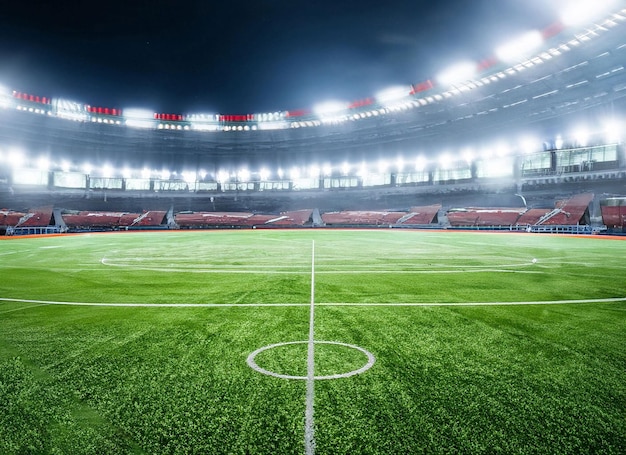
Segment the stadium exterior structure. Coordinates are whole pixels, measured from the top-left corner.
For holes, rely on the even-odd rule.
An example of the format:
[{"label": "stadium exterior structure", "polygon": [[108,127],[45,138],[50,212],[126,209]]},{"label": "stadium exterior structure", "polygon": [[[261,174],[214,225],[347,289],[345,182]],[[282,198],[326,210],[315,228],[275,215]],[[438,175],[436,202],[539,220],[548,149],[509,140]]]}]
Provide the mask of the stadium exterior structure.
[{"label": "stadium exterior structure", "polygon": [[[626,32],[626,9],[598,24],[578,31],[564,30],[547,40],[543,50],[512,66],[490,60],[475,79],[440,89],[431,83],[414,85],[408,98],[390,109],[376,100],[353,104],[348,113],[335,118],[320,119],[309,113],[279,113],[267,129],[253,116],[218,116],[216,131],[195,130],[190,116],[156,114],[137,129],[124,122],[122,111],[97,109],[84,105],[69,105],[15,92],[0,102],[0,147],[4,150],[23,149],[33,164],[36,156],[46,156],[49,168],[18,173],[9,157],[0,163],[0,206],[21,209],[45,204],[81,209],[147,210],[174,206],[178,210],[242,210],[275,211],[314,207],[326,210],[399,208],[418,204],[442,203],[446,206],[464,205],[520,206],[519,199],[530,205],[551,205],[555,198],[586,191],[617,196],[626,194],[626,160],[622,135],[626,110]],[[309,178],[290,176],[262,176],[262,168],[306,170],[318,165],[317,173]],[[497,150],[488,155],[463,156],[464,148],[482,149],[495,141],[504,141],[506,150]],[[124,176],[121,169],[168,169],[168,175]],[[618,119],[618,136],[608,137],[602,132],[601,121],[607,118]],[[586,125],[591,134],[584,143],[574,135],[565,134],[576,125]],[[529,134],[542,139],[529,151],[521,138]],[[364,176],[357,163],[368,163],[371,178]],[[113,175],[98,174],[105,164],[115,170]],[[371,170],[371,165],[387,160],[386,169]],[[441,159],[442,151],[454,150],[445,165]],[[419,169],[413,164],[418,154],[425,160]],[[37,174],[33,181],[24,182],[20,176]],[[79,168],[85,162],[91,163],[92,171]],[[238,174],[239,169],[251,170],[245,178]],[[320,171],[324,162],[329,163],[331,171]],[[402,156],[406,166],[392,164]],[[342,169],[343,163],[350,163],[350,169]]]}]

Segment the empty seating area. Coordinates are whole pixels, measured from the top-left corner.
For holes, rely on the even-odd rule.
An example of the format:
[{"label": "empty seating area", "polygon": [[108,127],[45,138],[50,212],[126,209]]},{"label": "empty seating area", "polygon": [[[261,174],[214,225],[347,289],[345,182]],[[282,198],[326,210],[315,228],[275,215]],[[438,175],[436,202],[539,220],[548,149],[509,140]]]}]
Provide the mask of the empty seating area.
[{"label": "empty seating area", "polygon": [[[56,209],[49,207],[34,209],[24,212],[6,209],[0,210],[0,229],[8,234],[16,235],[34,233],[154,229],[264,228],[331,227],[440,227],[445,228],[527,230],[531,232],[568,232],[575,228],[591,231],[590,205],[595,197],[592,193],[583,193],[556,202],[554,208],[466,207],[448,209],[445,217],[440,218],[441,204],[411,207],[408,211],[388,210],[331,211],[322,213],[317,209],[305,209],[276,213],[189,211],[160,210],[143,212],[87,211]],[[600,201],[603,222],[608,229],[623,229],[626,222],[626,197],[615,197]]]},{"label": "empty seating area", "polygon": [[595,196],[591,193],[583,193],[564,200],[557,201],[554,209],[498,208],[463,208],[449,210],[447,216],[451,227],[504,227],[508,226],[517,228],[525,226],[572,226],[589,224],[589,206]]},{"label": "empty seating area", "polygon": [[406,212],[388,212],[366,211],[343,211],[339,212],[329,212],[322,214],[322,219],[325,224],[330,226],[341,225],[372,225],[376,226],[381,225],[392,225],[396,223],[408,213]]},{"label": "empty seating area", "polygon": [[594,197],[594,193],[584,193],[574,196],[566,200],[560,201],[555,204],[555,209],[535,224],[540,225],[551,226],[558,225],[569,225],[588,224],[589,212],[588,213],[589,206]]},{"label": "empty seating area", "polygon": [[441,204],[433,204],[435,205],[411,207],[409,213],[399,220],[399,224],[410,225],[429,225],[438,222],[438,214],[442,207]]},{"label": "empty seating area", "polygon": [[279,214],[256,214],[249,212],[180,212],[175,215],[175,223],[181,228],[189,228],[250,227],[256,226],[263,227],[294,227],[303,226],[310,221],[312,210],[298,210],[300,211],[283,212]]},{"label": "empty seating area", "polygon": [[28,213],[21,218],[15,226],[17,228],[40,227],[46,227],[52,224],[53,207],[45,207],[43,208],[33,209]]},{"label": "empty seating area", "polygon": [[520,217],[526,210],[525,208],[467,208],[453,210],[448,212],[448,220],[451,226],[461,227],[464,226],[511,226],[515,225]]},{"label": "empty seating area", "polygon": [[89,211],[82,211],[78,212],[68,212],[62,213],[62,218],[69,231],[94,230],[109,230],[124,229],[134,227],[156,227],[160,226],[164,223],[166,211],[149,211],[142,214],[137,213],[115,212]]},{"label": "empty seating area", "polygon": [[0,227],[14,227],[19,223],[20,219],[24,217],[27,214],[23,212],[14,211],[6,209],[2,209],[0,212]]},{"label": "empty seating area", "polygon": [[626,226],[626,197],[618,197],[616,198],[611,198],[601,201],[601,211],[603,223],[605,225],[610,229],[619,229],[623,230]]}]

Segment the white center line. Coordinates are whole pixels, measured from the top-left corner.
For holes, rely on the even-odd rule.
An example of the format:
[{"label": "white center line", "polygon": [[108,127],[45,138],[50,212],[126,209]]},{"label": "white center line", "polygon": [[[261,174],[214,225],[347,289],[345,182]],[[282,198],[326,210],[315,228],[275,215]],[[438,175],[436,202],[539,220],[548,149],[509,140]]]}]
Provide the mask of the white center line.
[{"label": "white center line", "polygon": [[313,239],[312,244],[311,273],[311,291],[310,312],[307,365],[306,400],[305,423],[305,450],[307,455],[313,455],[315,451],[314,426],[314,383],[315,379],[314,362],[314,319],[315,285],[315,243]]}]

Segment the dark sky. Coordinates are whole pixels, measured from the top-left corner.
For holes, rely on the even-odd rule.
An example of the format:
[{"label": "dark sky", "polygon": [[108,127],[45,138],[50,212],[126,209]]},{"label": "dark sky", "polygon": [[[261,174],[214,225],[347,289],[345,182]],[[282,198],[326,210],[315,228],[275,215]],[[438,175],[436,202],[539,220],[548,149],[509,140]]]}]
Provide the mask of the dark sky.
[{"label": "dark sky", "polygon": [[434,76],[447,65],[463,58],[480,59],[492,53],[495,46],[507,38],[531,28],[544,28],[557,19],[557,0],[311,0],[307,2],[276,0],[237,1],[191,0],[169,1],[160,0],[6,1],[0,8],[0,83],[10,88],[42,96],[63,97],[97,106],[124,108],[139,107],[170,113],[213,112],[239,114],[310,108],[317,102],[335,99],[349,101],[368,97],[389,86],[416,83]]}]

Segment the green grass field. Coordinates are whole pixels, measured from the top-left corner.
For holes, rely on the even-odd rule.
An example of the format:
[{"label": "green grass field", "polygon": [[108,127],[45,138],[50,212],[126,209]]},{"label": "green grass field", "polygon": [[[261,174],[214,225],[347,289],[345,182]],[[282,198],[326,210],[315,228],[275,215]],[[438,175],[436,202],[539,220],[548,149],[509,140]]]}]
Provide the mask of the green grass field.
[{"label": "green grass field", "polygon": [[[120,233],[0,240],[0,454],[303,454],[314,449],[316,454],[513,453],[624,454],[626,435],[626,241],[531,234],[396,231],[274,231],[252,231]],[[302,379],[281,379],[252,370],[247,361],[251,353],[270,344],[302,341],[261,351],[254,360],[263,370]],[[376,362],[366,371],[347,378],[319,379],[360,369],[369,360],[361,350],[321,341],[344,342],[372,353]],[[314,411],[314,442],[305,442],[306,414],[309,404]],[[314,357],[308,358],[311,309],[314,313]],[[316,380],[306,379],[312,366]]]}]

